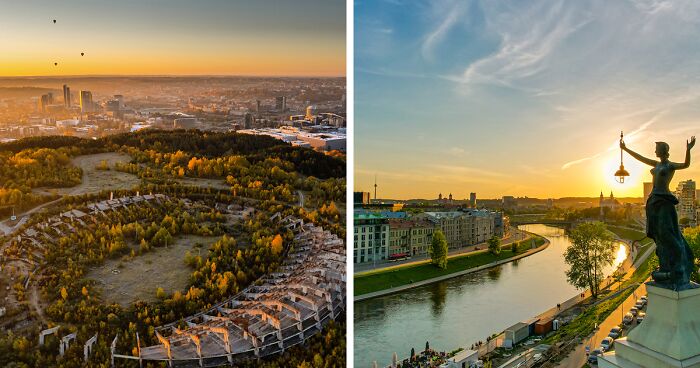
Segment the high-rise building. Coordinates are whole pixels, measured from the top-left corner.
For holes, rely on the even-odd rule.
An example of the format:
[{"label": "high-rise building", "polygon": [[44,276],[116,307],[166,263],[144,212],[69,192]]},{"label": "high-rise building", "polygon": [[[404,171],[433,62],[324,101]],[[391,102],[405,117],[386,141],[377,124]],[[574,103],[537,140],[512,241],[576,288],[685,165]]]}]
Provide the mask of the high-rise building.
[{"label": "high-rise building", "polygon": [[71,108],[71,94],[69,86],[64,84],[63,87],[63,93],[64,107],[67,109]]},{"label": "high-rise building", "polygon": [[696,183],[692,180],[688,180],[679,182],[676,191],[676,195],[678,199],[677,209],[679,221],[686,221],[682,219],[687,219],[689,225],[695,226],[697,222],[696,215]]},{"label": "high-rise building", "polygon": [[306,109],[305,120],[309,121],[313,121],[314,119],[314,115],[315,107],[312,105],[309,106],[308,105]]},{"label": "high-rise building", "polygon": [[256,100],[256,111],[259,116],[261,113],[261,100]]},{"label": "high-rise building", "polygon": [[276,98],[276,106],[275,106],[277,111],[282,112],[286,111],[287,107],[286,106],[286,97],[284,96],[279,96],[277,97]]},{"label": "high-rise building", "polygon": [[124,99],[123,95],[117,94],[118,95],[114,95],[114,100],[118,101],[118,109],[120,110],[124,109],[125,105],[124,104]]},{"label": "high-rise building", "polygon": [[470,198],[469,203],[470,207],[475,208],[476,206],[476,194],[475,192],[471,192],[470,194]]},{"label": "high-rise building", "polygon": [[653,187],[653,183],[649,182],[645,182],[643,183],[644,191],[644,199],[645,203],[646,201],[649,197],[652,191]]},{"label": "high-rise building", "polygon": [[51,93],[46,94],[42,95],[39,101],[38,107],[41,112],[46,112],[47,110],[47,106],[52,104],[53,97]]},{"label": "high-rise building", "polygon": [[356,206],[360,207],[364,205],[368,205],[370,202],[370,193],[368,192],[354,192],[354,206]]},{"label": "high-rise building", "polygon": [[92,112],[94,107],[93,103],[92,94],[90,91],[82,91],[81,89],[80,94],[80,102],[81,112],[85,113],[88,112]]},{"label": "high-rise building", "polygon": [[244,128],[247,129],[251,129],[253,125],[253,115],[250,113],[246,113],[244,119]]}]

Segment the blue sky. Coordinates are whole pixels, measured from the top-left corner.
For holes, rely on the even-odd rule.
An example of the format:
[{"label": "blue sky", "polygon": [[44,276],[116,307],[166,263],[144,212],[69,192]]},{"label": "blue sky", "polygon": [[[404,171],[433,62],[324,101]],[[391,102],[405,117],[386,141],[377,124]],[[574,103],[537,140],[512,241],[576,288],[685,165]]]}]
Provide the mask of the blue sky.
[{"label": "blue sky", "polygon": [[[647,169],[625,157],[632,176],[626,185],[614,183],[612,175],[620,161],[616,144],[620,130],[625,130],[629,147],[653,157],[654,141],[663,140],[671,145],[671,160],[683,161],[686,139],[700,129],[700,1],[452,1],[360,0],[355,2],[355,190],[369,190],[377,173],[381,197],[406,198],[434,198],[440,192],[464,199],[473,190],[482,198],[506,195],[549,197],[597,195],[601,191],[641,197],[643,181],[651,180]],[[700,163],[676,174],[675,180],[699,179]]]}]

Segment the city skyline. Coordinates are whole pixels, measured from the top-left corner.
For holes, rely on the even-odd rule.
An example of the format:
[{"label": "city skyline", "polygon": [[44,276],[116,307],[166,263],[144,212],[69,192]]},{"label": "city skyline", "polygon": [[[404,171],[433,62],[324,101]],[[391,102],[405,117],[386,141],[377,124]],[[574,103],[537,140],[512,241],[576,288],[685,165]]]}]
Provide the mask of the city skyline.
[{"label": "city skyline", "polygon": [[4,32],[13,35],[0,41],[0,49],[11,50],[0,64],[0,77],[17,76],[127,75],[230,75],[253,76],[345,76],[345,1],[305,0],[271,5],[268,1],[249,2],[206,1],[206,3],[182,1],[119,2],[71,0],[61,3],[45,1],[13,3],[12,11],[0,13],[0,23]]},{"label": "city skyline", "polygon": [[[631,175],[623,184],[616,183],[613,174],[620,165],[619,134],[622,129],[629,147],[654,159],[654,141],[669,142],[672,162],[684,161],[685,140],[696,133],[700,89],[696,88],[698,49],[690,46],[700,33],[700,6],[691,2],[660,3],[640,1],[583,3],[570,1],[523,3],[493,3],[444,1],[429,3],[408,3],[397,0],[355,4],[356,45],[355,50],[356,122],[355,191],[372,191],[376,174],[379,181],[379,198],[436,198],[438,193],[452,193],[455,198],[467,198],[470,192],[477,192],[481,198],[496,198],[506,195],[540,197],[592,196],[613,191],[616,197],[643,196],[643,182],[652,181],[648,169],[625,153],[624,165]],[[700,171],[695,164],[689,169],[676,173],[672,186],[683,180],[698,178]]]}]

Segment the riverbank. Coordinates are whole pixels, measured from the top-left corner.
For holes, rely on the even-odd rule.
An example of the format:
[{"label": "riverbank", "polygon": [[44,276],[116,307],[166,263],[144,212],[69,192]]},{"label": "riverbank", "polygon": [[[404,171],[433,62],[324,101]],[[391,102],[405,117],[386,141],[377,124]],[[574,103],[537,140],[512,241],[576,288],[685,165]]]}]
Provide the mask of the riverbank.
[{"label": "riverbank", "polygon": [[429,263],[424,263],[419,265],[403,267],[395,270],[371,273],[365,276],[355,277],[354,282],[355,302],[361,301],[445,280],[494,267],[523,258],[539,252],[547,248],[550,243],[548,239],[536,236],[536,248],[528,249],[530,244],[521,244],[515,254],[509,249],[502,249],[500,255],[494,255],[485,250],[466,255],[453,257],[448,260],[448,266],[446,270],[440,269]]}]

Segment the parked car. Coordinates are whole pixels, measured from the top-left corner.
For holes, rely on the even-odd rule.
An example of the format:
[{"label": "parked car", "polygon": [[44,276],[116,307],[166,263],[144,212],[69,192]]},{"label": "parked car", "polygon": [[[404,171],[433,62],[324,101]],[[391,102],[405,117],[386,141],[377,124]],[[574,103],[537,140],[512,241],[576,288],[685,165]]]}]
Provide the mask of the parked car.
[{"label": "parked car", "polygon": [[634,315],[631,314],[633,313],[626,313],[623,318],[623,322],[625,325],[629,325],[634,319]]},{"label": "parked car", "polygon": [[601,350],[601,352],[605,352],[609,350],[612,346],[614,342],[614,339],[610,337],[605,337],[601,342],[601,346],[599,350]]},{"label": "parked car", "polygon": [[616,339],[621,336],[622,332],[622,328],[618,327],[620,326],[616,326],[611,329],[609,335],[607,336],[614,338],[612,339]]},{"label": "parked car", "polygon": [[645,312],[639,312],[639,313],[636,318],[638,324],[642,322],[644,319],[646,315]]},{"label": "parked car", "polygon": [[647,302],[647,300],[642,298],[639,298],[637,301],[637,303],[642,305],[642,307],[646,306]]},{"label": "parked car", "polygon": [[597,365],[598,361],[598,356],[602,355],[602,351],[599,349],[595,349],[588,357],[588,363],[592,364]]},{"label": "parked car", "polygon": [[639,298],[642,300],[643,300],[645,304],[649,301],[648,300],[647,295],[644,295]]},{"label": "parked car", "polygon": [[635,307],[631,307],[633,308],[630,308],[629,312],[634,316],[636,316],[638,312],[638,309]]},{"label": "parked car", "polygon": [[544,360],[544,356],[540,353],[536,353],[538,354],[534,354],[533,357],[534,362],[537,363],[542,362]]}]

